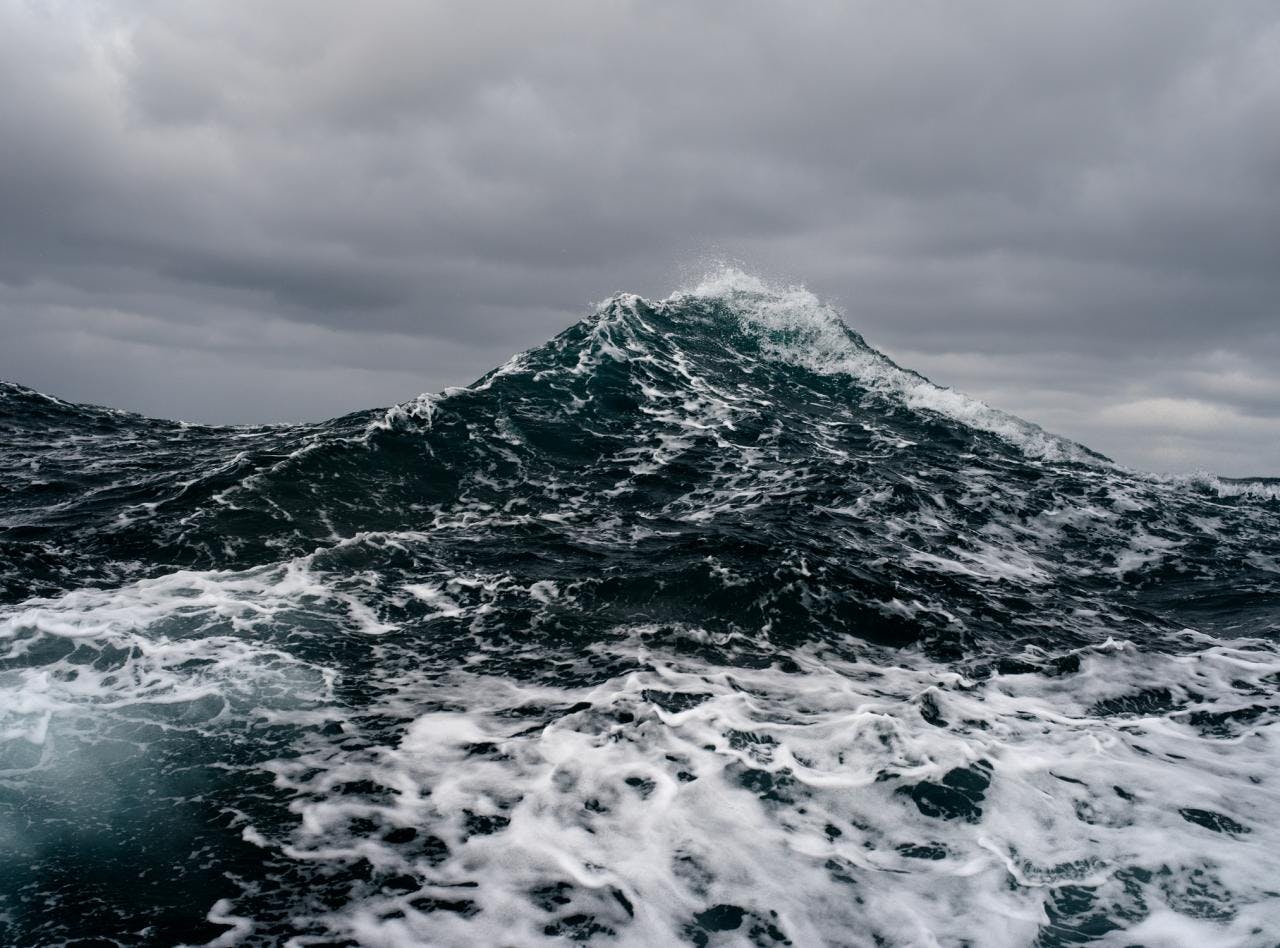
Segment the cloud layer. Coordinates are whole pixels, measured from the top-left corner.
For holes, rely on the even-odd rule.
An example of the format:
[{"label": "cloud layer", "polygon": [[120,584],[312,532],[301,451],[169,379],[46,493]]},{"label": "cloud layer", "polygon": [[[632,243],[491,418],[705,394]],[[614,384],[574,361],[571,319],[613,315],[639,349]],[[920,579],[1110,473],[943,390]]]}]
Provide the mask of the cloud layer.
[{"label": "cloud layer", "polygon": [[0,2],[0,375],[68,397],[206,421],[313,419],[468,381],[516,350],[541,341],[615,289],[663,296],[719,256],[808,287],[843,306],[851,323],[902,362],[1139,467],[1245,474],[1280,471],[1280,12],[1271,3],[855,4],[502,3],[156,2],[127,4]]}]

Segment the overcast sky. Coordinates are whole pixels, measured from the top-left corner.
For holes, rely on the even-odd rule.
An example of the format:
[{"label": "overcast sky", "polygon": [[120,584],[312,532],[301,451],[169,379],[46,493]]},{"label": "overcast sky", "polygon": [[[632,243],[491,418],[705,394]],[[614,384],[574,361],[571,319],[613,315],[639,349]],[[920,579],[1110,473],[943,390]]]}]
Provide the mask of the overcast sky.
[{"label": "overcast sky", "polygon": [[0,376],[67,398],[192,420],[231,422],[317,419],[467,382],[518,350],[541,342],[619,289],[662,297],[723,257],[776,281],[801,283],[843,308],[851,325],[902,363],[1143,469],[1280,475],[1280,5],[1268,2],[983,3],[569,2],[68,2],[0,0]]}]

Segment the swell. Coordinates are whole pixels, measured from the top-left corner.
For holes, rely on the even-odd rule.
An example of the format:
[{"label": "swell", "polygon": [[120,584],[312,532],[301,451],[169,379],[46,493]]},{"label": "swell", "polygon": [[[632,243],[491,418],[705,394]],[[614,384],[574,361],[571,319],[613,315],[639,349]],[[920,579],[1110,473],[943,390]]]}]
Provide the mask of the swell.
[{"label": "swell", "polygon": [[[10,388],[3,396],[10,428],[1,540],[9,602],[93,582],[120,583],[177,569],[246,569],[312,554],[353,569],[359,547],[396,534],[432,534],[441,558],[501,559],[550,545],[567,565],[605,587],[603,612],[679,616],[803,637],[815,629],[854,628],[886,642],[926,641],[954,656],[987,639],[1006,640],[1029,603],[1059,614],[1070,643],[1093,641],[1096,622],[1072,622],[1067,607],[1105,613],[1110,630],[1177,628],[1192,614],[1203,625],[1205,603],[1268,588],[1266,574],[1238,564],[1266,563],[1276,548],[1267,494],[1202,482],[1176,484],[1128,474],[1077,446],[937,386],[891,363],[803,290],[774,291],[736,273],[656,303],[622,294],[591,316],[468,387],[382,412],[366,412],[312,426],[231,429],[189,426],[74,406]],[[758,592],[750,602],[690,595],[727,569]],[[634,579],[608,579],[598,561],[613,556]],[[685,582],[660,580],[665,562],[679,563]],[[487,550],[470,548],[462,536],[480,525]]]},{"label": "swell", "polygon": [[1280,869],[1275,770],[1280,572],[1280,505],[1266,490],[1139,475],[895,366],[802,290],[776,291],[738,275],[656,302],[627,295],[465,388],[311,426],[229,429],[154,421],[1,388],[0,553],[8,598],[0,613],[0,876],[8,902],[0,940],[40,944],[90,936],[145,943],[611,943],[900,944],[1253,943],[1280,920],[1268,882]]}]

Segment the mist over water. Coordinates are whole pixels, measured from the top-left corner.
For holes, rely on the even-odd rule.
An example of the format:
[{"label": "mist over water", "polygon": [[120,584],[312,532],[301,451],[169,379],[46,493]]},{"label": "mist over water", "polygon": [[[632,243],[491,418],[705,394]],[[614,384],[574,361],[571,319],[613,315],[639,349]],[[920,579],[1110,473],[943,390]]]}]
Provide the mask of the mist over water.
[{"label": "mist over water", "polygon": [[543,346],[517,356],[471,386],[310,426],[243,428],[190,426],[79,405],[0,383],[0,944],[495,945],[1273,945],[1280,939],[1280,492],[1274,482],[1145,476],[894,365],[803,288],[774,288],[732,270],[660,302],[620,294]]}]

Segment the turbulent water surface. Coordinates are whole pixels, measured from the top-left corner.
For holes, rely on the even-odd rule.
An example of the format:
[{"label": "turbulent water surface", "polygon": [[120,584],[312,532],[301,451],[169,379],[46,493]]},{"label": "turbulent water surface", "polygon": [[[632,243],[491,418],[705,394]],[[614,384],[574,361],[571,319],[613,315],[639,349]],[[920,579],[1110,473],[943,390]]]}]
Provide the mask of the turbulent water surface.
[{"label": "turbulent water surface", "polygon": [[733,274],[657,303],[626,295],[470,386],[395,407],[298,427],[214,428],[151,420],[0,385],[0,943],[18,945],[531,945],[574,941],[627,945],[1273,945],[1280,941],[1280,494],[1273,483],[1143,476],[893,365],[803,290],[776,291]]}]

